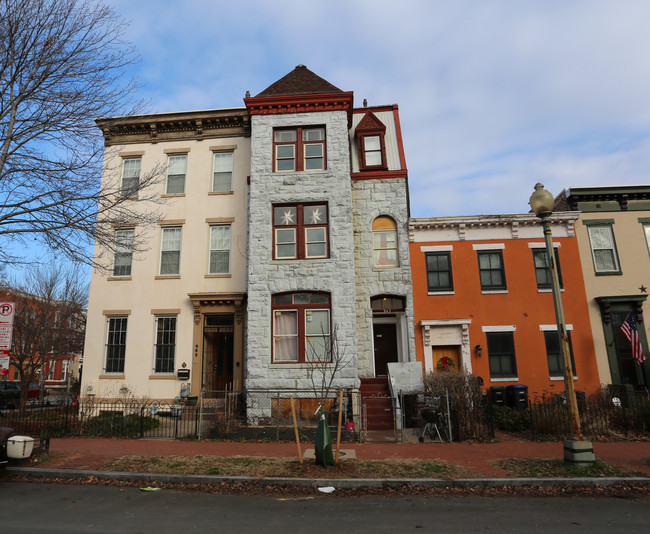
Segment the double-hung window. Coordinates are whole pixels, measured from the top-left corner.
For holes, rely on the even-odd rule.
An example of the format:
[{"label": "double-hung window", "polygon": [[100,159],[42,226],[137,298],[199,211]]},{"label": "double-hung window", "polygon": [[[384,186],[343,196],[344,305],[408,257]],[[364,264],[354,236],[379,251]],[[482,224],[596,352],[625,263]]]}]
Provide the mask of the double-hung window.
[{"label": "double-hung window", "polygon": [[274,259],[308,259],[327,258],[329,254],[328,233],[328,217],[327,204],[287,204],[273,206],[274,254]]},{"label": "double-hung window", "polygon": [[427,286],[428,292],[449,292],[454,290],[453,283],[450,252],[445,251],[440,252],[429,252],[425,253],[426,268],[427,276]]},{"label": "double-hung window", "polygon": [[[549,256],[545,248],[537,248],[532,249],[535,273],[538,290],[551,289],[552,287],[552,275],[551,266],[549,260]],[[557,270],[560,287],[561,289],[563,286],[562,277],[560,265],[558,248],[554,248],[555,265]]]},{"label": "double-hung window", "polygon": [[480,283],[482,290],[507,290],[502,250],[480,250],[477,252],[478,256]]},{"label": "double-hung window", "polygon": [[517,373],[516,358],[514,344],[514,336],[512,331],[506,331],[502,332],[486,332],[487,346],[489,362],[490,378],[497,378],[512,379],[517,377]]},{"label": "double-hung window", "polygon": [[397,267],[399,264],[397,246],[397,230],[395,221],[389,217],[385,216],[380,216],[375,219],[372,224],[372,229],[374,260],[374,267]]},{"label": "double-hung window", "polygon": [[230,271],[230,233],[231,229],[230,225],[211,225],[210,230],[209,271],[210,274],[228,274]]},{"label": "double-hung window", "polygon": [[175,366],[176,327],[177,321],[176,316],[162,316],[156,318],[156,338],[155,345],[154,368],[154,373],[173,373]]},{"label": "double-hung window", "polygon": [[134,228],[117,229],[115,233],[114,253],[113,276],[117,277],[124,276],[131,276],[134,238]]},{"label": "double-hung window", "polygon": [[592,221],[585,221],[585,224],[589,224],[588,229],[593,261],[596,274],[621,274],[618,259],[612,226],[611,224],[590,224]]},{"label": "double-hung window", "polygon": [[[550,378],[558,378],[564,376],[564,358],[560,340],[560,336],[556,328],[555,330],[548,330],[544,331],[544,337],[548,363],[549,373]],[[570,331],[567,331],[569,349],[572,368],[574,377],[577,376]]]},{"label": "double-hung window", "polygon": [[329,294],[310,292],[276,294],[272,298],[273,326],[273,363],[298,363],[314,361],[332,361],[331,343],[330,300]]},{"label": "double-hung window", "polygon": [[122,162],[122,172],[120,190],[120,195],[124,197],[135,197],[138,195],[139,185],[139,180],[141,169],[141,157],[130,157],[128,158],[124,158]]},{"label": "double-hung window", "polygon": [[181,227],[162,227],[160,269],[160,275],[176,275],[180,274],[180,262],[181,240],[182,231]]},{"label": "double-hung window", "polygon": [[185,185],[187,169],[187,154],[168,155],[168,158],[166,188],[166,194],[170,195],[181,194],[185,194]]},{"label": "double-hung window", "polygon": [[280,172],[322,170],[326,169],[325,158],[325,127],[299,127],[298,128],[280,129],[274,130],[274,172]]},{"label": "double-hung window", "polygon": [[228,152],[214,152],[213,159],[213,167],[212,192],[221,193],[232,191],[233,167],[234,155],[232,151]]},{"label": "double-hung window", "polygon": [[117,317],[118,316],[108,318],[107,338],[105,356],[105,373],[124,373],[127,325],[127,316]]}]

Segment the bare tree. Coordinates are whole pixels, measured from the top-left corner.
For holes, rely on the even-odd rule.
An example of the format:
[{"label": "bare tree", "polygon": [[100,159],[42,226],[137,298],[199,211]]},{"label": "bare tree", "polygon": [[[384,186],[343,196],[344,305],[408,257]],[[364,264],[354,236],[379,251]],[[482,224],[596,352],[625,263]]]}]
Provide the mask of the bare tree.
[{"label": "bare tree", "polygon": [[307,367],[313,390],[322,409],[326,409],[328,400],[335,387],[335,379],[340,375],[341,371],[351,363],[352,355],[347,353],[347,345],[339,346],[336,326],[332,330],[332,335],[326,335],[321,326],[321,334],[317,336],[311,336],[306,345]]},{"label": "bare tree", "polygon": [[21,408],[26,404],[29,384],[36,382],[43,384],[45,371],[58,361],[69,360],[83,351],[85,328],[85,314],[88,290],[87,285],[78,270],[70,268],[66,270],[61,268],[32,266],[27,272],[22,282],[8,283],[4,289],[0,288],[0,299],[14,302],[16,311],[14,318],[11,355],[10,362],[18,369],[21,386]]},{"label": "bare tree", "polygon": [[153,185],[162,174],[158,168],[142,174],[129,191],[120,191],[119,176],[101,183],[103,147],[103,138],[93,119],[100,117],[122,117],[139,112],[141,104],[134,101],[136,83],[124,77],[126,68],[137,60],[132,46],[123,40],[124,22],[108,7],[95,0],[0,0],[0,245],[5,263],[29,263],[29,251],[36,246],[75,261],[93,264],[91,245],[94,241],[111,251],[114,246],[114,226],[122,224],[146,225],[159,219]]}]

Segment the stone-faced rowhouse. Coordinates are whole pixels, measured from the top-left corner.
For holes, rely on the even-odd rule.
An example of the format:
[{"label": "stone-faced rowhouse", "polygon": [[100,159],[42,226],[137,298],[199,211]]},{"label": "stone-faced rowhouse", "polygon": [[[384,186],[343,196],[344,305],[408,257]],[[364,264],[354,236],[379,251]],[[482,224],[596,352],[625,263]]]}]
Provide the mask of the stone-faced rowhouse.
[{"label": "stone-faced rowhouse", "polygon": [[[269,389],[289,390],[310,388],[309,369],[313,362],[337,358],[333,346],[350,361],[335,377],[334,387],[361,387],[364,380],[386,375],[389,362],[416,362],[408,241],[408,198],[407,175],[397,105],[353,108],[353,93],[342,91],[301,65],[245,103],[246,107],[98,120],[106,139],[106,168],[120,168],[120,179],[127,182],[161,163],[167,170],[160,187],[162,219],[155,229],[115,228],[116,250],[111,275],[92,274],[82,394],[113,398],[123,388],[153,399],[174,399],[185,383],[193,396],[201,391]],[[150,244],[147,253],[133,254],[128,243],[141,231]],[[179,370],[189,370],[189,381],[179,381]]]}]

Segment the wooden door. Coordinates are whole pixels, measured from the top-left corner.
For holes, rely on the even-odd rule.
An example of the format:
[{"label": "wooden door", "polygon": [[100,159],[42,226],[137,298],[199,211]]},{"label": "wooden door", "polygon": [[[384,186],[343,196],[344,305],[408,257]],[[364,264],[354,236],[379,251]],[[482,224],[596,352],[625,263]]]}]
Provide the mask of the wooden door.
[{"label": "wooden door", "polygon": [[[432,358],[434,371],[437,372],[441,369],[445,369],[445,362],[447,362],[447,368],[449,368],[457,370],[461,368],[460,351],[460,346],[432,346]],[[445,360],[446,357],[449,360]]]}]

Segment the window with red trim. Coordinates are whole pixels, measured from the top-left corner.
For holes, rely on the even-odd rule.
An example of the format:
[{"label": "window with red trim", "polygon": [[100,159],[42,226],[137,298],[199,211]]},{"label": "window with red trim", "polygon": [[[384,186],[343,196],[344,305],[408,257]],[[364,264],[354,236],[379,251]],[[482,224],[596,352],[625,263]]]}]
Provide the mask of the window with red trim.
[{"label": "window with red trim", "polygon": [[272,299],[273,357],[273,363],[301,363],[313,361],[331,361],[331,334],[330,295],[326,293],[308,292],[297,292],[273,295]]},{"label": "window with red trim", "polygon": [[387,170],[387,165],[385,143],[385,135],[386,127],[373,113],[368,111],[361,120],[356,128],[355,133],[357,140],[357,145],[359,156],[359,164],[360,170]]},{"label": "window with red trim", "polygon": [[282,172],[324,170],[326,166],[325,127],[304,127],[275,129],[273,142],[274,158],[274,172]]},{"label": "window with red trim", "polygon": [[328,228],[328,207],[326,203],[311,203],[307,204],[286,204],[273,206],[273,242],[274,248],[273,259],[316,259],[329,257]]}]

